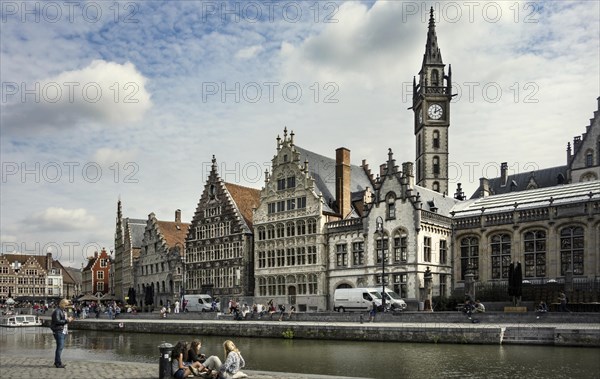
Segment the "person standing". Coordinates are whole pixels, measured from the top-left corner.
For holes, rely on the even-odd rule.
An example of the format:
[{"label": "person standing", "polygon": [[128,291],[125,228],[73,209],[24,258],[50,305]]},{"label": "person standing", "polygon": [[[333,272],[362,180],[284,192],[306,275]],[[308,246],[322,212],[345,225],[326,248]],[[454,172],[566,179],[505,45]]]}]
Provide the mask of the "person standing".
[{"label": "person standing", "polygon": [[375,302],[372,302],[372,304],[370,312],[369,311],[370,317],[370,322],[374,322],[375,317],[377,312],[377,306]]},{"label": "person standing", "polygon": [[179,313],[180,309],[180,305],[179,300],[176,300],[174,307],[174,313],[177,314]]},{"label": "person standing", "polygon": [[73,317],[66,315],[66,309],[70,304],[68,299],[62,299],[59,303],[59,305],[52,314],[51,323],[51,328],[56,342],[56,346],[54,364],[55,368],[65,368],[65,366],[62,362],[61,355],[64,345],[65,338],[68,333],[68,323],[72,321]]},{"label": "person standing", "polygon": [[559,292],[558,300],[560,304],[559,305],[559,311],[562,312],[570,312],[567,308],[566,303],[567,305],[567,298],[566,294],[562,291]]}]

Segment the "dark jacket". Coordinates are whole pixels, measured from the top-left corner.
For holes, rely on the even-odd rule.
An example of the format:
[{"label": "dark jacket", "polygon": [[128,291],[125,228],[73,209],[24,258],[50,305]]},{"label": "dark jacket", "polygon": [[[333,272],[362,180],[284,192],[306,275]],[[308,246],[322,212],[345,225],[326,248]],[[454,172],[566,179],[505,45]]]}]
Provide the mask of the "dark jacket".
[{"label": "dark jacket", "polygon": [[53,332],[62,332],[64,329],[64,325],[67,324],[67,321],[65,313],[61,308],[58,307],[53,311],[51,321],[51,325],[50,327]]},{"label": "dark jacket", "polygon": [[194,362],[198,361],[198,362],[202,363],[206,360],[204,357],[200,356],[199,357],[194,349],[189,349],[188,352],[188,357],[187,357],[189,362]]}]

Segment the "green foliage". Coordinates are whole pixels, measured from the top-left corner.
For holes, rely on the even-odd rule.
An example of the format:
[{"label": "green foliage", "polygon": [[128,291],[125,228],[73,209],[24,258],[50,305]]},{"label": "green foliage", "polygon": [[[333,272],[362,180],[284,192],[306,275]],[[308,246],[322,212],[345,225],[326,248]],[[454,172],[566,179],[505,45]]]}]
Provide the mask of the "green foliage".
[{"label": "green foliage", "polygon": [[294,334],[293,330],[289,329],[285,330],[287,331],[282,332],[282,335],[284,339],[292,339],[294,338]]}]

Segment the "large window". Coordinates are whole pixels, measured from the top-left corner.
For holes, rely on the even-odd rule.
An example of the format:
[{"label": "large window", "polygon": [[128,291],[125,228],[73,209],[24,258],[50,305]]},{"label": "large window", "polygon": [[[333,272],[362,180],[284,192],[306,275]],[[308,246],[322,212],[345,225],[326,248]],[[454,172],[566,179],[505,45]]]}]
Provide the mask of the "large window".
[{"label": "large window", "polygon": [[427,262],[431,262],[431,238],[429,237],[424,237],[424,245],[423,243],[424,251],[424,261]]},{"label": "large window", "polygon": [[308,277],[308,293],[311,294],[317,294],[318,291],[317,278],[316,274],[309,274]]},{"label": "large window", "polygon": [[404,262],[408,261],[407,260],[407,235],[403,233],[394,235],[394,263]]},{"label": "large window", "polygon": [[479,278],[478,266],[479,268],[479,239],[476,237],[466,237],[461,239],[460,245],[461,257],[461,280],[464,280],[467,269],[470,268],[474,275],[474,280]]},{"label": "large window", "polygon": [[574,275],[583,275],[584,271],[584,264],[583,260],[584,254],[584,228],[572,226],[574,227],[567,227],[562,229],[560,233],[560,243],[561,265],[561,275],[564,276],[567,271],[568,271],[571,267]]},{"label": "large window", "polygon": [[447,264],[447,241],[445,240],[440,240],[439,243],[439,248],[440,264]]},{"label": "large window", "polygon": [[531,231],[524,234],[524,246],[525,268],[525,277],[546,277],[546,232],[542,230],[537,230],[535,231]]},{"label": "large window", "polygon": [[337,244],[336,247],[336,263],[337,267],[344,267],[348,265],[348,263],[347,244]]},{"label": "large window", "polygon": [[360,241],[358,242],[353,242],[352,246],[353,250],[353,265],[356,266],[360,265],[364,265],[364,242]]},{"label": "large window", "polygon": [[378,238],[376,241],[377,263],[380,264],[382,263],[382,252],[383,254],[383,258],[386,264],[387,262],[388,264],[389,242],[387,235],[382,238]]},{"label": "large window", "polygon": [[509,269],[511,257],[511,238],[509,234],[498,234],[491,237],[492,272],[492,279],[508,278]]},{"label": "large window", "polygon": [[439,158],[438,156],[434,156],[433,159],[433,174],[435,175],[439,175],[440,173],[440,163]]},{"label": "large window", "polygon": [[393,290],[403,298],[407,298],[407,274],[393,274]]}]

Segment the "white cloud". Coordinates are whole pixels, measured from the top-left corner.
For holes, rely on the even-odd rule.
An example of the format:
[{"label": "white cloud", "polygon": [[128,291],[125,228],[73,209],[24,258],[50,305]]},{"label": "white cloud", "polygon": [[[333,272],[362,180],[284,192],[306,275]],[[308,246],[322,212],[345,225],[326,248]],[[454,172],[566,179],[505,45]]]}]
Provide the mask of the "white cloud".
[{"label": "white cloud", "polygon": [[65,71],[56,76],[32,83],[5,82],[2,86],[5,90],[3,111],[5,115],[2,128],[10,133],[27,133],[47,128],[63,130],[73,128],[84,122],[100,123],[109,126],[140,121],[152,104],[146,85],[147,79],[129,62],[122,64],[100,60],[94,60],[86,67],[79,70]]},{"label": "white cloud", "polygon": [[241,59],[249,59],[254,57],[264,50],[265,49],[261,46],[259,45],[256,45],[245,48],[242,49],[236,53],[236,58]]},{"label": "white cloud", "polygon": [[92,229],[95,227],[96,221],[95,217],[89,214],[86,209],[81,208],[73,209],[67,209],[59,207],[50,207],[42,211],[32,215],[30,220],[32,224],[41,229],[46,230],[52,230],[63,231],[71,229]]}]

